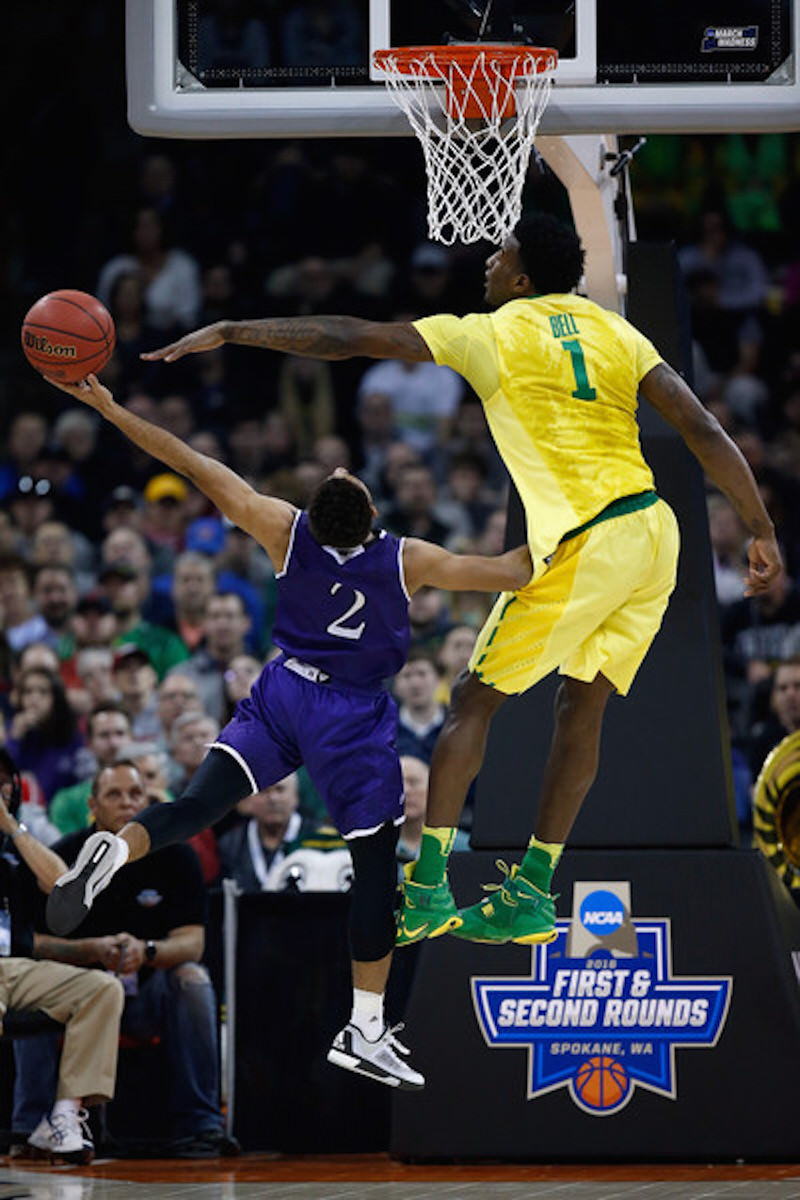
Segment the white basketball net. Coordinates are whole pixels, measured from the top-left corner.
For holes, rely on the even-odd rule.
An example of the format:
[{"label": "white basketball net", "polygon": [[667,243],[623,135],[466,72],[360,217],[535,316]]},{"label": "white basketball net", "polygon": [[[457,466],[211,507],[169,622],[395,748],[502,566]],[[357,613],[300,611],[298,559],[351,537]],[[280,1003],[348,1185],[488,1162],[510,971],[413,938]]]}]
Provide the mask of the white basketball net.
[{"label": "white basketball net", "polygon": [[428,227],[430,237],[450,246],[457,240],[470,244],[485,239],[500,245],[520,219],[523,191],[529,159],[538,125],[548,100],[558,55],[520,46],[513,60],[493,58],[491,45],[467,62],[437,60],[435,49],[419,47],[419,57],[404,55],[402,61],[389,50],[375,59],[398,105],[402,108],[423,148],[427,173]]}]

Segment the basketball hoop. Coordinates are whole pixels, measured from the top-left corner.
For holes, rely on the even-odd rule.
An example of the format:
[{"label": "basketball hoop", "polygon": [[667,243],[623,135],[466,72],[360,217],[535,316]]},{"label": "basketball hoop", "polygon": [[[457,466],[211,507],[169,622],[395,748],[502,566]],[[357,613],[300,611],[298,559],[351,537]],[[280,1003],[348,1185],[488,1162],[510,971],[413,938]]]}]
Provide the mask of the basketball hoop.
[{"label": "basketball hoop", "polygon": [[518,45],[477,43],[394,48],[374,52],[373,59],[423,147],[428,183],[428,227],[430,237],[449,245],[458,240],[469,244],[485,239],[499,245],[519,221],[527,165],[540,119],[548,100],[557,58],[556,50]]}]

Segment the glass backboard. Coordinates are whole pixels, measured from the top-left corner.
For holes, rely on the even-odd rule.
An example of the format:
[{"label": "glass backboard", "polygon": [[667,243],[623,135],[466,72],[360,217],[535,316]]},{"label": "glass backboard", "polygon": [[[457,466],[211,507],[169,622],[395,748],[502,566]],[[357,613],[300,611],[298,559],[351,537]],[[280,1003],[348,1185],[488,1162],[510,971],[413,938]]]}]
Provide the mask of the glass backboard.
[{"label": "glass backboard", "polygon": [[[186,137],[400,136],[409,134],[407,123],[371,67],[372,51],[389,46],[475,40],[487,0],[127,0],[128,121],[140,134]],[[800,0],[568,0],[495,0],[497,27],[516,40],[554,46],[561,55],[552,97],[540,127],[543,134],[754,131],[800,128],[800,85],[797,74],[800,27]]]}]

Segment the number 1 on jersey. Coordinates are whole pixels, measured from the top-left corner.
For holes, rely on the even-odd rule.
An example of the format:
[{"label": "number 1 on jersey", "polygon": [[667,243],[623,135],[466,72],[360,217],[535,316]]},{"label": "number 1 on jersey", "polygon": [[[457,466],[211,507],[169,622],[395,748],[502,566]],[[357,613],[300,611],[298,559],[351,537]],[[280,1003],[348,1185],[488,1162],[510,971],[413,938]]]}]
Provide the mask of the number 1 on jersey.
[{"label": "number 1 on jersey", "polygon": [[562,341],[561,344],[563,349],[569,352],[577,389],[572,392],[572,397],[590,402],[596,399],[596,390],[589,383],[584,355],[580,342],[576,339]]}]

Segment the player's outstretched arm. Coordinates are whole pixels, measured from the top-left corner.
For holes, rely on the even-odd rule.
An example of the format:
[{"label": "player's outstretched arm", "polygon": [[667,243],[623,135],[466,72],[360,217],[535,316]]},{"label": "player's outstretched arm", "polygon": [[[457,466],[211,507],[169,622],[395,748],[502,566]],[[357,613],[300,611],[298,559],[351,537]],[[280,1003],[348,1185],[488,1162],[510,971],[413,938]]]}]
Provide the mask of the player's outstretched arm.
[{"label": "player's outstretched arm", "polygon": [[420,539],[407,539],[404,545],[403,564],[407,590],[412,594],[423,586],[435,586],[446,590],[487,591],[512,591],[524,587],[530,580],[532,572],[531,557],[527,546],[521,546],[495,557],[451,553],[439,546]]},{"label": "player's outstretched arm", "polygon": [[429,361],[433,358],[426,343],[411,323],[399,322],[374,322],[350,317],[321,315],[236,321],[220,321],[188,334],[170,345],[141,355],[143,359],[173,362],[188,354],[213,350],[226,343],[251,346],[286,352],[305,357],[334,360],[361,356],[379,359],[396,359],[404,361]]},{"label": "player's outstretched arm", "polygon": [[662,363],[650,371],[641,382],[640,390],[651,405],[678,431],[709,477],[727,497],[753,536],[748,550],[749,570],[745,587],[745,596],[764,591],[780,572],[782,564],[773,525],[765,507],[750,467],[736,445],[681,377],[668,364]]},{"label": "player's outstretched arm", "polygon": [[49,381],[75,399],[93,408],[144,451],[187,478],[215,504],[229,519],[256,539],[265,549],[276,566],[280,567],[283,562],[296,509],[285,501],[262,495],[228,467],[212,458],[197,452],[177,437],[129,411],[117,403],[109,390],[102,385],[93,374],[88,379],[73,385]]}]

